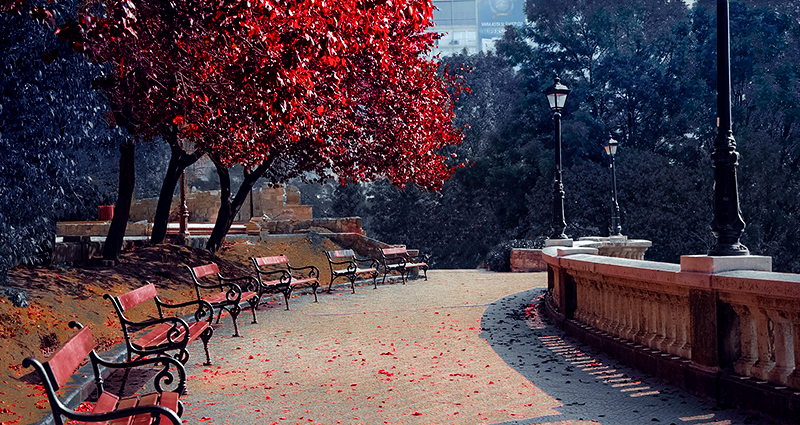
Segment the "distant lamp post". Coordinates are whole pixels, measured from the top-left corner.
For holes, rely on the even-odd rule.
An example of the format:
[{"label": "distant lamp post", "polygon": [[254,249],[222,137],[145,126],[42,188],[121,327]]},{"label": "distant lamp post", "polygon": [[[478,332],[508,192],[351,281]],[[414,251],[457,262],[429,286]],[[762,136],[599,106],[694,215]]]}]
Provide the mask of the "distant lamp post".
[{"label": "distant lamp post", "polygon": [[554,79],[554,84],[544,91],[548,101],[550,109],[553,111],[555,124],[555,141],[556,145],[555,154],[555,165],[553,216],[552,232],[550,236],[551,239],[568,239],[565,233],[566,227],[566,223],[564,211],[564,199],[565,193],[562,180],[562,161],[561,152],[562,142],[561,119],[561,112],[565,105],[567,97],[571,90],[564,85],[560,83],[560,79],[557,75]]},{"label": "distant lamp post", "polygon": [[711,155],[714,169],[714,217],[710,226],[716,239],[714,246],[708,252],[708,256],[732,256],[749,255],[748,249],[739,242],[745,226],[740,210],[736,170],[739,158],[732,130],[731,100],[730,47],[729,0],[717,0],[717,47],[718,113],[719,119],[718,134],[714,142],[714,149]]},{"label": "distant lamp post", "polygon": [[185,169],[180,176],[180,188],[179,211],[179,231],[176,242],[180,245],[186,245],[191,235],[188,228],[188,219],[190,214],[186,202],[186,182]]},{"label": "distant lamp post", "polygon": [[618,146],[618,142],[611,137],[604,148],[606,153],[610,158],[610,165],[612,180],[612,212],[611,219],[610,236],[621,236],[620,211],[617,195],[617,190],[615,170],[615,157]]}]

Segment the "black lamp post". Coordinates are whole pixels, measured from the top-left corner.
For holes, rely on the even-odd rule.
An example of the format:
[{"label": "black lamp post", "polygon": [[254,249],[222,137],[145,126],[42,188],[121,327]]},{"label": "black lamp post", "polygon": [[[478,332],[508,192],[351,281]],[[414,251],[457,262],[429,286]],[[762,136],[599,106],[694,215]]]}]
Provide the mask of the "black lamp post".
[{"label": "black lamp post", "polygon": [[620,211],[617,195],[617,190],[615,170],[615,157],[618,146],[618,142],[611,137],[605,147],[606,154],[610,156],[610,165],[612,180],[612,212],[611,219],[610,236],[621,236]]},{"label": "black lamp post", "polygon": [[711,224],[711,228],[716,240],[715,244],[708,253],[709,256],[730,256],[749,255],[748,249],[739,241],[745,225],[740,211],[736,170],[740,154],[736,150],[736,142],[732,133],[731,100],[730,49],[729,0],[717,0],[717,69],[718,91],[718,112],[719,118],[718,133],[711,156],[714,169],[714,217]]},{"label": "black lamp post", "polygon": [[564,197],[565,193],[562,181],[562,169],[561,148],[562,144],[561,123],[561,111],[564,107],[568,95],[570,91],[566,86],[560,83],[560,79],[557,75],[554,80],[554,84],[546,89],[545,92],[550,108],[554,112],[555,130],[555,140],[556,144],[555,155],[555,166],[553,216],[552,232],[550,236],[551,239],[568,239],[565,233],[566,228],[566,224],[564,212]]}]

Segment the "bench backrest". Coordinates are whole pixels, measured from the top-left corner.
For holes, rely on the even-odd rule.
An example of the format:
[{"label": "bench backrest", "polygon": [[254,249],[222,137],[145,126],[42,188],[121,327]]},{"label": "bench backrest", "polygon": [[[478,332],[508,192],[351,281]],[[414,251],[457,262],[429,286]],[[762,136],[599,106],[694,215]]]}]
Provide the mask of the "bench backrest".
[{"label": "bench backrest", "polygon": [[387,257],[396,256],[404,256],[407,254],[407,250],[405,246],[401,247],[396,247],[382,248],[381,251],[383,255]]},{"label": "bench backrest", "polygon": [[254,258],[253,260],[257,266],[275,266],[283,264],[288,264],[289,262],[288,258],[284,254],[279,256],[263,257]]},{"label": "bench backrest", "polygon": [[213,263],[212,263],[196,267],[192,267],[191,269],[193,273],[196,278],[201,278],[210,275],[215,275],[220,273],[217,264]]},{"label": "bench backrest", "polygon": [[116,297],[121,308],[124,311],[134,307],[148,300],[153,299],[158,295],[154,284],[148,283],[147,285],[133,290],[129,292]]},{"label": "bench backrest", "polygon": [[331,259],[342,259],[346,258],[349,259],[355,257],[355,254],[353,250],[347,249],[349,250],[344,250],[326,251],[326,255]]},{"label": "bench backrest", "polygon": [[89,354],[95,348],[95,341],[88,327],[84,327],[60,349],[45,363],[45,368],[51,381],[54,385],[54,389],[57,390],[62,387],[67,380],[75,373]]}]

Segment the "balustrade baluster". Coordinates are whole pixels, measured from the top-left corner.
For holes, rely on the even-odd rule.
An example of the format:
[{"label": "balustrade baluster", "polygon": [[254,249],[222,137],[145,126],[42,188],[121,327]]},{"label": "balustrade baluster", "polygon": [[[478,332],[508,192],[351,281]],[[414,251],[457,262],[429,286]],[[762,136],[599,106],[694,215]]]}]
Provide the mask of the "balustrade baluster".
[{"label": "balustrade baluster", "polygon": [[758,359],[757,342],[757,337],[756,335],[757,329],[755,320],[748,307],[743,305],[731,305],[739,318],[741,356],[734,364],[734,371],[739,374],[745,376],[751,376],[751,369]]},{"label": "balustrade baluster", "polygon": [[790,344],[792,348],[792,354],[794,362],[794,370],[787,378],[786,385],[792,388],[800,390],[800,313],[795,313],[788,315],[792,331],[792,344]]},{"label": "balustrade baluster", "polygon": [[761,380],[767,381],[769,373],[775,366],[774,355],[774,342],[771,336],[774,325],[764,309],[760,308],[751,310],[756,324],[757,346],[757,360],[750,370],[751,376],[755,377]]},{"label": "balustrade baluster", "polygon": [[780,385],[786,385],[788,376],[793,372],[795,366],[794,349],[792,330],[792,324],[788,319],[786,314],[775,310],[766,312],[774,325],[772,328],[774,345],[773,350],[774,366],[767,376],[769,382]]}]

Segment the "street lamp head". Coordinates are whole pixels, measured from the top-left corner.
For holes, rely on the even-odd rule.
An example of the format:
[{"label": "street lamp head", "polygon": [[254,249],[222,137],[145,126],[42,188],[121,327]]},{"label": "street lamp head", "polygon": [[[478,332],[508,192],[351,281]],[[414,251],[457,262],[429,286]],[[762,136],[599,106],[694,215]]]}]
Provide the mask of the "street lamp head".
[{"label": "street lamp head", "polygon": [[610,138],[608,142],[604,148],[607,155],[612,156],[616,155],[617,147],[618,147],[618,143],[615,139],[611,138]]},{"label": "street lamp head", "polygon": [[550,109],[554,112],[559,112],[563,109],[566,102],[566,99],[571,90],[564,85],[560,83],[560,79],[557,75],[554,79],[554,84],[546,89],[544,92],[548,100]]}]

